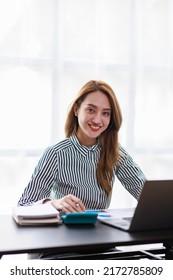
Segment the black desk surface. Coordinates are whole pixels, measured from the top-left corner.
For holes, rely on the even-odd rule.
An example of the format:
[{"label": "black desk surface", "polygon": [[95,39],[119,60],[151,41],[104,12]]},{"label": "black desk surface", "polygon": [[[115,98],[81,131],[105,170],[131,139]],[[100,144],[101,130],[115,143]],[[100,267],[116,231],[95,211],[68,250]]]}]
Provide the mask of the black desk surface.
[{"label": "black desk surface", "polygon": [[43,226],[39,227],[37,226],[31,227],[25,226],[18,226],[10,215],[0,215],[0,254],[26,253],[46,251],[51,249],[51,251],[55,250],[59,252],[73,252],[79,250],[83,250],[102,249],[110,247],[131,245],[155,243],[172,242],[173,240],[173,229],[169,230],[156,231],[140,232],[130,233],[110,227],[98,222],[94,225],[75,225],[67,226],[63,224],[54,226]]}]

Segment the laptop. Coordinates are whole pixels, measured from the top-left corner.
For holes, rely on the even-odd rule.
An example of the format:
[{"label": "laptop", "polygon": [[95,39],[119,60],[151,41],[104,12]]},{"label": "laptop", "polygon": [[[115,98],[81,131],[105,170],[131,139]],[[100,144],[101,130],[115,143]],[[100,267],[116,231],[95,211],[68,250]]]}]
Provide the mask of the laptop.
[{"label": "laptop", "polygon": [[98,219],[105,224],[111,226],[127,231],[131,232],[136,231],[154,230],[169,229],[173,228],[173,180],[149,180],[145,182],[145,183],[139,199],[136,208],[124,209],[113,209],[108,210],[108,215],[103,215],[98,216]]}]

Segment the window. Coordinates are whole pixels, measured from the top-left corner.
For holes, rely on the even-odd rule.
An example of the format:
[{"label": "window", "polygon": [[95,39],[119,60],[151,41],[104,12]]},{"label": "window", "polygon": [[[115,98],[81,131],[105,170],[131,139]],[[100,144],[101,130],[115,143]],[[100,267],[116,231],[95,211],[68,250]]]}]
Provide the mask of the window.
[{"label": "window", "polygon": [[[15,204],[27,183],[39,158],[46,147],[59,141],[64,138],[64,124],[68,106],[82,85],[90,79],[101,79],[110,84],[115,91],[121,105],[124,119],[120,135],[120,141],[141,167],[148,178],[172,178],[173,150],[173,133],[171,127],[172,111],[171,105],[173,101],[172,88],[173,46],[173,5],[171,0],[123,0],[119,1],[113,0],[8,0],[0,2],[0,128],[1,132],[0,143],[0,188],[9,199],[9,205]],[[112,205],[114,207],[134,205],[136,203],[116,181]]]}]

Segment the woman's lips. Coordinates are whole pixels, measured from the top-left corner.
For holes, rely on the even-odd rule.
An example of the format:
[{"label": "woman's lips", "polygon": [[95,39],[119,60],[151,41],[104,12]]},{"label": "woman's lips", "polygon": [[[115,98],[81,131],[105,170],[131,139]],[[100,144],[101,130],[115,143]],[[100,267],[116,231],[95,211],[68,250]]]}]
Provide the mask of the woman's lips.
[{"label": "woman's lips", "polygon": [[98,132],[99,131],[101,127],[100,126],[90,125],[92,124],[89,125],[91,130],[95,132]]}]

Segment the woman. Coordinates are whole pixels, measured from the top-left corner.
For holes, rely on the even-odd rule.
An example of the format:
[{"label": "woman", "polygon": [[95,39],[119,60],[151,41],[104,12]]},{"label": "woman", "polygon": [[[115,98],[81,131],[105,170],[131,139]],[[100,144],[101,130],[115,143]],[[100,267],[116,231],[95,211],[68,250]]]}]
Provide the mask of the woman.
[{"label": "woman", "polygon": [[117,177],[125,188],[138,200],[144,183],[146,179],[141,170],[126,151],[122,147],[118,141],[118,134],[122,121],[122,114],[116,97],[110,86],[104,82],[91,80],[82,87],[69,110],[65,126],[66,139],[57,144],[50,147],[44,153],[35,169],[31,179],[17,205],[31,205],[34,203],[51,203],[57,210],[62,210],[66,213],[71,212],[81,212],[87,209],[101,209],[109,207],[115,177]]}]

